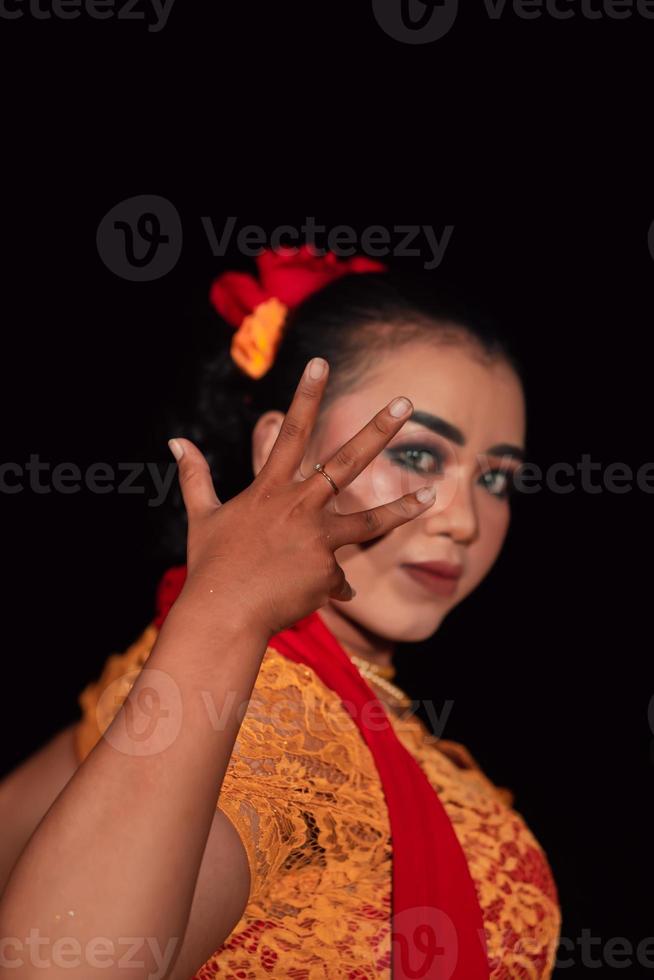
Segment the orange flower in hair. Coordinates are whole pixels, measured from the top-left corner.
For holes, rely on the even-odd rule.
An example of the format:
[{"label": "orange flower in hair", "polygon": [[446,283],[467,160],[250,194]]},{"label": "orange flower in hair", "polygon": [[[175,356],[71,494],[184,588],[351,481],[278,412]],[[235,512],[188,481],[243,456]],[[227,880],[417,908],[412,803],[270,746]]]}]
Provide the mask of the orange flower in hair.
[{"label": "orange flower in hair", "polygon": [[253,378],[258,379],[268,371],[274,361],[282,336],[288,311],[313,293],[342,276],[353,273],[386,271],[386,266],[363,256],[354,256],[342,261],[332,252],[319,256],[307,245],[302,245],[296,252],[265,250],[256,259],[258,278],[246,273],[229,271],[218,276],[211,286],[210,301],[219,314],[236,329],[231,346],[231,356],[240,369]]}]

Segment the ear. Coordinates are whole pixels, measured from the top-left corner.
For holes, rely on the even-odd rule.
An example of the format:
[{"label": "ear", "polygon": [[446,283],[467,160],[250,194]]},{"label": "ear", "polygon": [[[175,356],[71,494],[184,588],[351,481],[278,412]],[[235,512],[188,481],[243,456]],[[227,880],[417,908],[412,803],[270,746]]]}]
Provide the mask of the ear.
[{"label": "ear", "polygon": [[259,416],[252,433],[252,461],[253,471],[256,477],[268,458],[282,425],[285,416],[283,412],[276,410],[270,410]]}]

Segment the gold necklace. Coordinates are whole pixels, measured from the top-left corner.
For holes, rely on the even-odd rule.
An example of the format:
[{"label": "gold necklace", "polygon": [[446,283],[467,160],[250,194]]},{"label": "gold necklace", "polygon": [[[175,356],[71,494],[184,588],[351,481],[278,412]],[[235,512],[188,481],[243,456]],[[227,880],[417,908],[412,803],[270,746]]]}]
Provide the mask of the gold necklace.
[{"label": "gold necklace", "polygon": [[351,660],[365,679],[371,681],[379,686],[394,698],[401,707],[406,707],[411,705],[411,701],[404,691],[390,682],[389,677],[395,676],[395,668],[391,665],[385,667],[374,664],[347,651],[346,651]]}]

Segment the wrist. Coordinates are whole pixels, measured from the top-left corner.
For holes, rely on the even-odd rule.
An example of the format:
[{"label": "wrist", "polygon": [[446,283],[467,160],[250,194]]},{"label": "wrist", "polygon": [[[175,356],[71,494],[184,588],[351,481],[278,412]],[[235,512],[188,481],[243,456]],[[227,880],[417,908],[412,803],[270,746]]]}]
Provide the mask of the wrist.
[{"label": "wrist", "polygon": [[265,648],[273,634],[260,620],[246,603],[239,601],[239,597],[230,593],[226,586],[215,581],[196,577],[188,577],[169,613],[175,619],[183,617],[197,627],[220,631],[221,635],[226,634],[258,640]]}]

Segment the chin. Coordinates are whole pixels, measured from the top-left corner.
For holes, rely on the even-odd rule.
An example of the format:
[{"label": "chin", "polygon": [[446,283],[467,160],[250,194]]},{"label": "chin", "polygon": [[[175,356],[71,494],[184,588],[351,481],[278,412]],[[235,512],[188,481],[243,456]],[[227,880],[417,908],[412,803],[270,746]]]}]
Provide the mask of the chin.
[{"label": "chin", "polygon": [[[435,608],[418,610],[415,605],[400,604],[391,602],[377,601],[366,610],[363,601],[358,609],[353,608],[349,614],[362,626],[392,642],[402,643],[421,642],[432,636],[438,630],[449,609],[440,610]],[[350,605],[354,606],[357,601],[356,597]]]},{"label": "chin", "polygon": [[440,616],[434,620],[433,616],[428,622],[424,623],[414,621],[409,624],[403,634],[397,638],[397,642],[421,642],[427,640],[437,632],[443,620],[444,616]]}]

